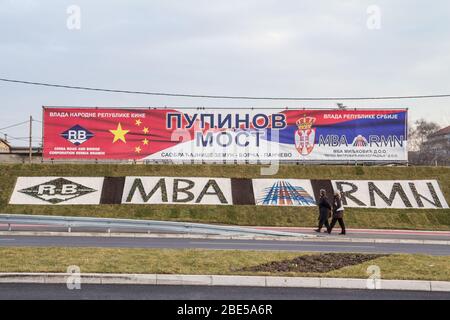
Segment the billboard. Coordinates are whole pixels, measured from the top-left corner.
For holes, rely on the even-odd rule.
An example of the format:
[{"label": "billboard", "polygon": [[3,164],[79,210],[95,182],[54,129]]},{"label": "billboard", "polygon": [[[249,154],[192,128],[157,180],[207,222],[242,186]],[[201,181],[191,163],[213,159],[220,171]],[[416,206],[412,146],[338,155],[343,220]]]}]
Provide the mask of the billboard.
[{"label": "billboard", "polygon": [[150,160],[167,160],[232,161],[236,160],[263,161],[273,160],[306,161],[387,161],[392,162],[407,161],[407,109],[376,110],[372,109],[348,110],[293,110],[269,109],[249,110],[211,109],[207,110],[187,109],[138,109],[72,108],[43,108],[44,129],[44,158],[49,159]]}]

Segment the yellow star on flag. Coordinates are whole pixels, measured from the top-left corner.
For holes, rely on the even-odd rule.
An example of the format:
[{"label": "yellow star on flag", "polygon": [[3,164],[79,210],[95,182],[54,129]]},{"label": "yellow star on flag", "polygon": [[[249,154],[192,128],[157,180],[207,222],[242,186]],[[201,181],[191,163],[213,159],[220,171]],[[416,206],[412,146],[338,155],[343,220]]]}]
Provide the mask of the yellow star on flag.
[{"label": "yellow star on flag", "polygon": [[135,149],[136,154],[137,153],[140,153],[141,151],[140,145],[139,147],[138,145]]},{"label": "yellow star on flag", "polygon": [[113,144],[119,140],[124,141],[122,142],[126,143],[125,135],[131,130],[123,130],[121,124],[120,122],[116,130],[109,130],[114,136]]},{"label": "yellow star on flag", "polygon": [[136,125],[139,126],[143,123],[142,122],[140,119],[137,119],[135,122]]},{"label": "yellow star on flag", "polygon": [[146,127],[145,126],[143,130],[144,134],[148,134],[149,133],[149,129]]},{"label": "yellow star on flag", "polygon": [[149,144],[149,140],[145,138],[143,141],[144,146],[145,145],[148,145]]}]

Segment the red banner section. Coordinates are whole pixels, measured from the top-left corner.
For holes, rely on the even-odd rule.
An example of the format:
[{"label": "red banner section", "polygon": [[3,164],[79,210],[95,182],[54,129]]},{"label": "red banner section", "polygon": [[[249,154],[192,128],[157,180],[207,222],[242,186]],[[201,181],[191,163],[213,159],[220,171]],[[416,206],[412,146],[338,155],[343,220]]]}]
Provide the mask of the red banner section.
[{"label": "red banner section", "polygon": [[170,147],[178,142],[171,142],[171,132],[165,129],[166,119],[166,113],[171,110],[107,109],[94,109],[44,108],[44,157],[55,159],[100,159],[133,160],[142,159],[149,155]]}]

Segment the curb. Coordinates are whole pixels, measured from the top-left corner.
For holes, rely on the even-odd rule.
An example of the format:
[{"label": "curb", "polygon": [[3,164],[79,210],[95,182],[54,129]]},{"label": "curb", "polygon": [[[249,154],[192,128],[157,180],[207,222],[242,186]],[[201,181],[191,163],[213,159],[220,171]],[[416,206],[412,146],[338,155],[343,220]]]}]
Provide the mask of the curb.
[{"label": "curb", "polygon": [[328,278],[283,277],[263,276],[238,276],[216,275],[182,275],[160,274],[98,274],[92,273],[88,274],[56,273],[0,273],[0,283],[57,284],[62,284],[73,283],[74,279],[79,279],[81,284],[111,284],[134,285],[171,285],[194,286],[215,286],[254,287],[305,288],[377,290],[425,291],[428,292],[450,292],[450,282],[438,281],[383,280],[364,279]]},{"label": "curb", "polygon": [[355,238],[341,237],[337,238],[332,236],[317,236],[291,237],[261,236],[234,236],[191,234],[165,234],[159,233],[155,234],[137,233],[114,233],[72,232],[31,231],[0,231],[0,236],[44,236],[67,237],[102,237],[111,238],[115,237],[134,238],[167,238],[190,239],[237,240],[286,241],[297,242],[334,242],[363,243],[386,244],[410,244],[433,245],[450,245],[450,241],[440,240],[423,240],[403,239]]}]

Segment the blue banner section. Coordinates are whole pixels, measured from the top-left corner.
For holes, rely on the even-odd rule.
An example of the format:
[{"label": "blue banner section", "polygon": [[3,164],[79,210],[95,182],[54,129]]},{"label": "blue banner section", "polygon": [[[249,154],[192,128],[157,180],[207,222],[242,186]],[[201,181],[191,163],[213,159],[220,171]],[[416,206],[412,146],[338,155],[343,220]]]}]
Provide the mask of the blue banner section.
[{"label": "blue banner section", "polygon": [[[407,112],[400,112],[395,114],[398,118],[386,119],[361,119],[338,122],[334,123],[318,124],[312,127],[315,131],[315,136],[314,141],[317,145],[320,141],[321,136],[323,141],[332,136],[338,136],[340,140],[344,136],[349,143],[352,142],[359,137],[363,137],[369,141],[369,137],[372,137],[372,141],[392,140],[399,141],[407,141],[407,118]],[[297,125],[290,125],[279,132],[279,143],[286,144],[295,144],[295,134],[298,129]],[[263,139],[270,141],[277,140],[273,138],[272,129],[267,129],[266,134]]]}]

